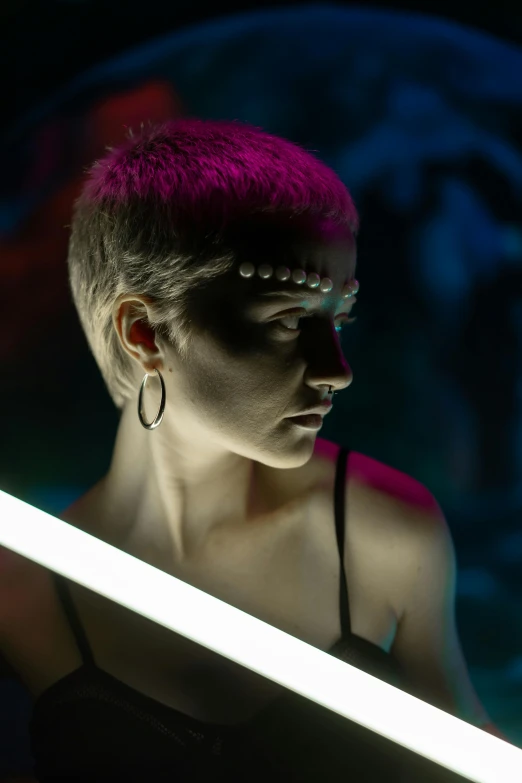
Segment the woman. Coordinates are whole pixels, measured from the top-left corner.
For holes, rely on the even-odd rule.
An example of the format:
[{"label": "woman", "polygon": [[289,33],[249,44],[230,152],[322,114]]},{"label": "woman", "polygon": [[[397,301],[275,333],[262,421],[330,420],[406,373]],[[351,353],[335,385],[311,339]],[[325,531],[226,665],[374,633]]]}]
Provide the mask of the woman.
[{"label": "woman", "polygon": [[[349,388],[353,374],[341,351],[339,332],[351,319],[359,284],[355,278],[358,216],[350,195],[335,173],[296,145],[243,124],[185,119],[146,129],[93,166],[74,212],[68,260],[71,290],[86,337],[121,418],[109,471],[62,518],[107,542],[267,622],[480,726],[490,721],[470,684],[454,624],[455,559],[450,533],[433,496],[413,478],[316,437],[335,392]],[[356,780],[394,780],[397,747],[284,691],[280,687],[88,590],[11,555],[4,570],[18,589],[16,621],[3,611],[1,652],[36,699],[30,731],[38,778],[155,780],[244,779],[319,780],[346,769]]]}]

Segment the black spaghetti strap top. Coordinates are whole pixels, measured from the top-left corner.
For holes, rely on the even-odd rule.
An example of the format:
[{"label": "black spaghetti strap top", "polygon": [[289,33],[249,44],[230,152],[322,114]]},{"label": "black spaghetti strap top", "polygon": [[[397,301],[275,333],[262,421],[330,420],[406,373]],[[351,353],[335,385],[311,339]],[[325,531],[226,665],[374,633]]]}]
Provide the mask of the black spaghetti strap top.
[{"label": "black spaghetti strap top", "polygon": [[[296,743],[302,747],[303,720],[307,721],[308,735],[321,713],[321,726],[335,714],[288,691],[251,720],[234,727],[199,721],[151,698],[124,683],[97,666],[90,645],[76,611],[65,579],[55,573],[56,588],[83,659],[82,666],[54,683],[35,700],[30,727],[31,748],[35,762],[35,773],[39,781],[62,780],[167,780],[172,781],[209,779],[214,780],[258,780],[294,780],[292,769],[299,769],[296,755],[290,763],[287,757],[292,733]],[[351,633],[348,588],[343,562],[345,526],[345,479],[349,450],[341,448],[338,455],[334,495],[335,522],[340,562],[340,612],[342,635],[328,653],[401,688],[401,670],[392,656],[376,645]],[[348,721],[335,715],[344,738]],[[350,723],[355,733],[363,731],[373,739],[377,736]],[[308,780],[307,771],[301,769],[299,782]],[[309,759],[306,763],[309,772],[314,767]],[[310,746],[316,745],[317,733]],[[309,715],[315,711],[315,722]],[[331,764],[334,758],[328,749]]]}]

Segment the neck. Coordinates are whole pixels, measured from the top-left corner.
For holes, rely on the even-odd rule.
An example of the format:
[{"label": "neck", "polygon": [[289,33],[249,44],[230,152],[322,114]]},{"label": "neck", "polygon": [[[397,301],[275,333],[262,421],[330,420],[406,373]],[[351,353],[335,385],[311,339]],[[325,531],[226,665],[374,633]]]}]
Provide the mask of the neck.
[{"label": "neck", "polygon": [[109,471],[103,481],[104,505],[110,515],[110,525],[118,525],[120,537],[126,540],[170,547],[175,558],[184,559],[194,557],[216,528],[242,523],[258,510],[258,499],[265,493],[256,490],[262,479],[260,466],[252,460],[222,449],[212,448],[207,439],[204,446],[194,438],[184,437],[171,426],[166,415],[158,430],[147,431],[140,425],[134,405],[127,405],[121,416]]}]

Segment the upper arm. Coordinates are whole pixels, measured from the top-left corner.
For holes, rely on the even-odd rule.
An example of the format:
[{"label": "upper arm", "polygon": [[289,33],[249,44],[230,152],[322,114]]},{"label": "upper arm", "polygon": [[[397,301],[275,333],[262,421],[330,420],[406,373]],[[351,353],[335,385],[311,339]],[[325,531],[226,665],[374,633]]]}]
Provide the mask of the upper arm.
[{"label": "upper arm", "polygon": [[19,560],[20,557],[10,550],[4,547],[0,547],[0,679],[10,678],[19,679],[19,675],[11,666],[2,654],[2,645],[5,639],[7,633],[8,619],[12,615],[15,602],[13,600],[13,583],[16,583],[17,579]]},{"label": "upper arm", "polygon": [[471,682],[462,650],[457,628],[455,611],[457,570],[456,554],[449,526],[436,502],[434,510],[419,509],[413,506],[407,510],[408,540],[405,562],[402,566],[402,610],[391,654],[398,659],[416,695],[431,704],[475,725],[481,725],[491,720],[479,699]]},{"label": "upper arm", "polygon": [[24,598],[29,593],[28,589],[34,580],[36,570],[33,563],[21,555],[5,547],[0,547],[0,645],[10,626],[16,619]]},{"label": "upper arm", "polygon": [[3,624],[3,619],[7,611],[8,598],[7,596],[10,584],[12,580],[12,551],[0,545],[0,637],[1,639]]}]

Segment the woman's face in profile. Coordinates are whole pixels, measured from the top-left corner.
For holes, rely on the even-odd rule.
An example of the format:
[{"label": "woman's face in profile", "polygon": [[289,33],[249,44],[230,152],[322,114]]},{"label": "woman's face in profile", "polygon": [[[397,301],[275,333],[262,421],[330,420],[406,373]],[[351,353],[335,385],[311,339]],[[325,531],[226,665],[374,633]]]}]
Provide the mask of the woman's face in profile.
[{"label": "woman's face in profile", "polygon": [[318,431],[301,428],[290,418],[326,398],[329,386],[338,392],[351,384],[352,374],[341,348],[339,328],[350,315],[355,298],[342,299],[343,286],[355,277],[356,251],[354,238],[348,229],[336,227],[324,220],[310,229],[270,225],[250,236],[243,237],[239,257],[254,264],[269,263],[274,269],[282,264],[291,269],[298,268],[330,278],[334,288],[327,294],[290,281],[280,282],[274,277],[264,280],[256,276],[246,279],[239,275],[239,264],[230,274],[210,283],[193,304],[193,335],[187,358],[168,357],[166,381],[175,385],[174,402],[178,408],[179,426],[185,421],[188,429],[194,426],[198,441],[202,436],[236,453],[274,467],[295,467],[310,457]]}]

